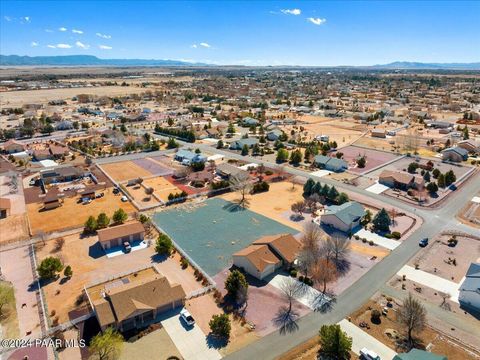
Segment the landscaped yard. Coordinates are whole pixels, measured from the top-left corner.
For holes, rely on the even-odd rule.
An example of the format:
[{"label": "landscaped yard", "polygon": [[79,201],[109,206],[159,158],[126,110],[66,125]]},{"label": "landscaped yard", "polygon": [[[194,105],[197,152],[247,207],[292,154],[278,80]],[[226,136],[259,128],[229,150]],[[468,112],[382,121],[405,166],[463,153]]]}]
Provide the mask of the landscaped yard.
[{"label": "landscaped yard", "polygon": [[115,196],[112,192],[112,188],[108,188],[104,191],[104,197],[94,200],[90,203],[85,205],[77,203],[79,197],[64,198],[62,206],[55,209],[43,211],[43,203],[35,203],[26,205],[31,229],[33,234],[37,234],[42,231],[49,232],[76,227],[82,227],[90,215],[97,217],[99,213],[104,212],[109,216],[112,216],[114,211],[122,207],[127,213],[131,213],[135,211],[133,205],[129,202],[121,202],[121,196]]},{"label": "landscaped yard", "polygon": [[189,203],[154,214],[152,220],[178,244],[184,251],[188,253],[199,266],[212,276],[228,266],[232,259],[232,254],[251,244],[255,240],[262,236],[271,234],[290,233],[294,234],[298,231],[279,223],[269,218],[247,209],[240,209],[232,203],[219,198],[214,198],[201,203]]}]

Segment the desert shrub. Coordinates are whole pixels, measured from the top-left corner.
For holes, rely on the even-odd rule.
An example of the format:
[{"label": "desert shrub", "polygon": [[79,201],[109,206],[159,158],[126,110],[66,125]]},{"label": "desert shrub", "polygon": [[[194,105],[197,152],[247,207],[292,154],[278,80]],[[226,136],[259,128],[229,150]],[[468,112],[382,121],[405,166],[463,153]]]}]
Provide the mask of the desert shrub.
[{"label": "desert shrub", "polygon": [[398,239],[397,240],[401,238],[401,236],[400,232],[396,231],[395,231],[391,233],[391,235],[394,239]]},{"label": "desert shrub", "polygon": [[374,309],[374,310],[371,311],[371,322],[375,324],[380,324],[381,322],[381,315],[380,311]]},{"label": "desert shrub", "polygon": [[290,272],[290,274],[292,277],[296,277],[297,275],[297,270],[296,269],[292,269]]},{"label": "desert shrub", "polygon": [[187,259],[182,257],[180,261],[180,262],[182,269],[186,269],[188,267],[189,263]]}]

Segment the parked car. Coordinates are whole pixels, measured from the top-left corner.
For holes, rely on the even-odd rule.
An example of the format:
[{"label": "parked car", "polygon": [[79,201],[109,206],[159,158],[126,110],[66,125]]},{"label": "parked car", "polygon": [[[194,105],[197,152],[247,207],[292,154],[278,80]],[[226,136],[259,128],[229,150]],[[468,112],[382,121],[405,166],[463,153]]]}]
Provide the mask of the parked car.
[{"label": "parked car", "polygon": [[31,186],[35,186],[37,185],[37,181],[36,179],[32,179],[29,181],[29,185]]},{"label": "parked car", "polygon": [[125,196],[122,196],[121,199],[122,202],[127,202],[128,200],[129,199]]},{"label": "parked car", "polygon": [[82,199],[82,204],[84,205],[88,204],[92,202],[92,199],[90,198],[82,198],[81,201]]},{"label": "parked car", "polygon": [[124,248],[126,253],[130,253],[132,249],[130,243],[128,242],[124,242]]},{"label": "parked car", "polygon": [[366,348],[362,348],[360,351],[360,358],[364,359],[365,360],[381,360],[381,358],[374,352]]},{"label": "parked car", "polygon": [[103,191],[102,193],[97,194],[96,193],[95,198],[100,198],[104,196],[104,195]]},{"label": "parked car", "polygon": [[191,314],[189,313],[187,309],[183,308],[180,313],[180,318],[189,326],[193,326],[195,323],[195,321]]},{"label": "parked car", "polygon": [[426,247],[428,244],[429,239],[428,238],[424,238],[420,240],[419,245],[419,246],[424,247]]},{"label": "parked car", "polygon": [[114,195],[119,194],[120,191],[116,186],[113,190],[113,194],[116,194]]}]

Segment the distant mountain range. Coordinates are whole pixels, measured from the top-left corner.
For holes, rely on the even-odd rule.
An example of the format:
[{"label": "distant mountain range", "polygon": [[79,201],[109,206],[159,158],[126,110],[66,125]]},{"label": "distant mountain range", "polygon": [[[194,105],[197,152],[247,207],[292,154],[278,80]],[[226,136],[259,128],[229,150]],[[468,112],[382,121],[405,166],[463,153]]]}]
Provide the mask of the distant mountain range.
[{"label": "distant mountain range", "polygon": [[398,61],[387,64],[377,65],[372,66],[375,68],[392,69],[419,69],[437,69],[441,70],[445,69],[458,70],[480,70],[480,62],[468,63],[430,63],[412,62]]},{"label": "distant mountain range", "polygon": [[208,64],[194,63],[176,60],[136,59],[101,59],[95,56],[89,55],[48,56],[36,56],[32,57],[28,56],[10,55],[0,55],[0,66],[204,66]]},{"label": "distant mountain range", "polygon": [[[38,56],[0,55],[0,66],[208,66],[208,64],[164,59],[101,59],[95,56],[89,55],[48,56]],[[402,62],[398,61],[387,64],[382,64],[370,66],[363,66],[358,68],[391,69],[418,70],[428,69],[445,70],[449,69],[454,70],[480,70],[480,62],[470,63],[432,63],[410,62]],[[350,66],[341,66],[344,68]],[[350,67],[355,69],[355,66]]]}]

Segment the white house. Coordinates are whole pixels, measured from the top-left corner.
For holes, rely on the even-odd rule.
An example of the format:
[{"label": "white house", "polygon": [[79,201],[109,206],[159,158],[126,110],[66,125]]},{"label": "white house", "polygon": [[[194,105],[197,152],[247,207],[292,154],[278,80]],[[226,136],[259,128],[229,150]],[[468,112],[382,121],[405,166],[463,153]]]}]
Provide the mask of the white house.
[{"label": "white house", "polygon": [[336,205],[328,206],[325,211],[325,212],[321,217],[321,224],[334,227],[334,228],[344,232],[349,232],[358,227],[362,218],[365,214],[365,211],[362,205],[358,202],[350,201],[338,206]]},{"label": "white house", "polygon": [[464,306],[480,312],[480,263],[471,263],[469,268],[466,274],[465,279],[461,285],[459,291],[459,303]]}]

